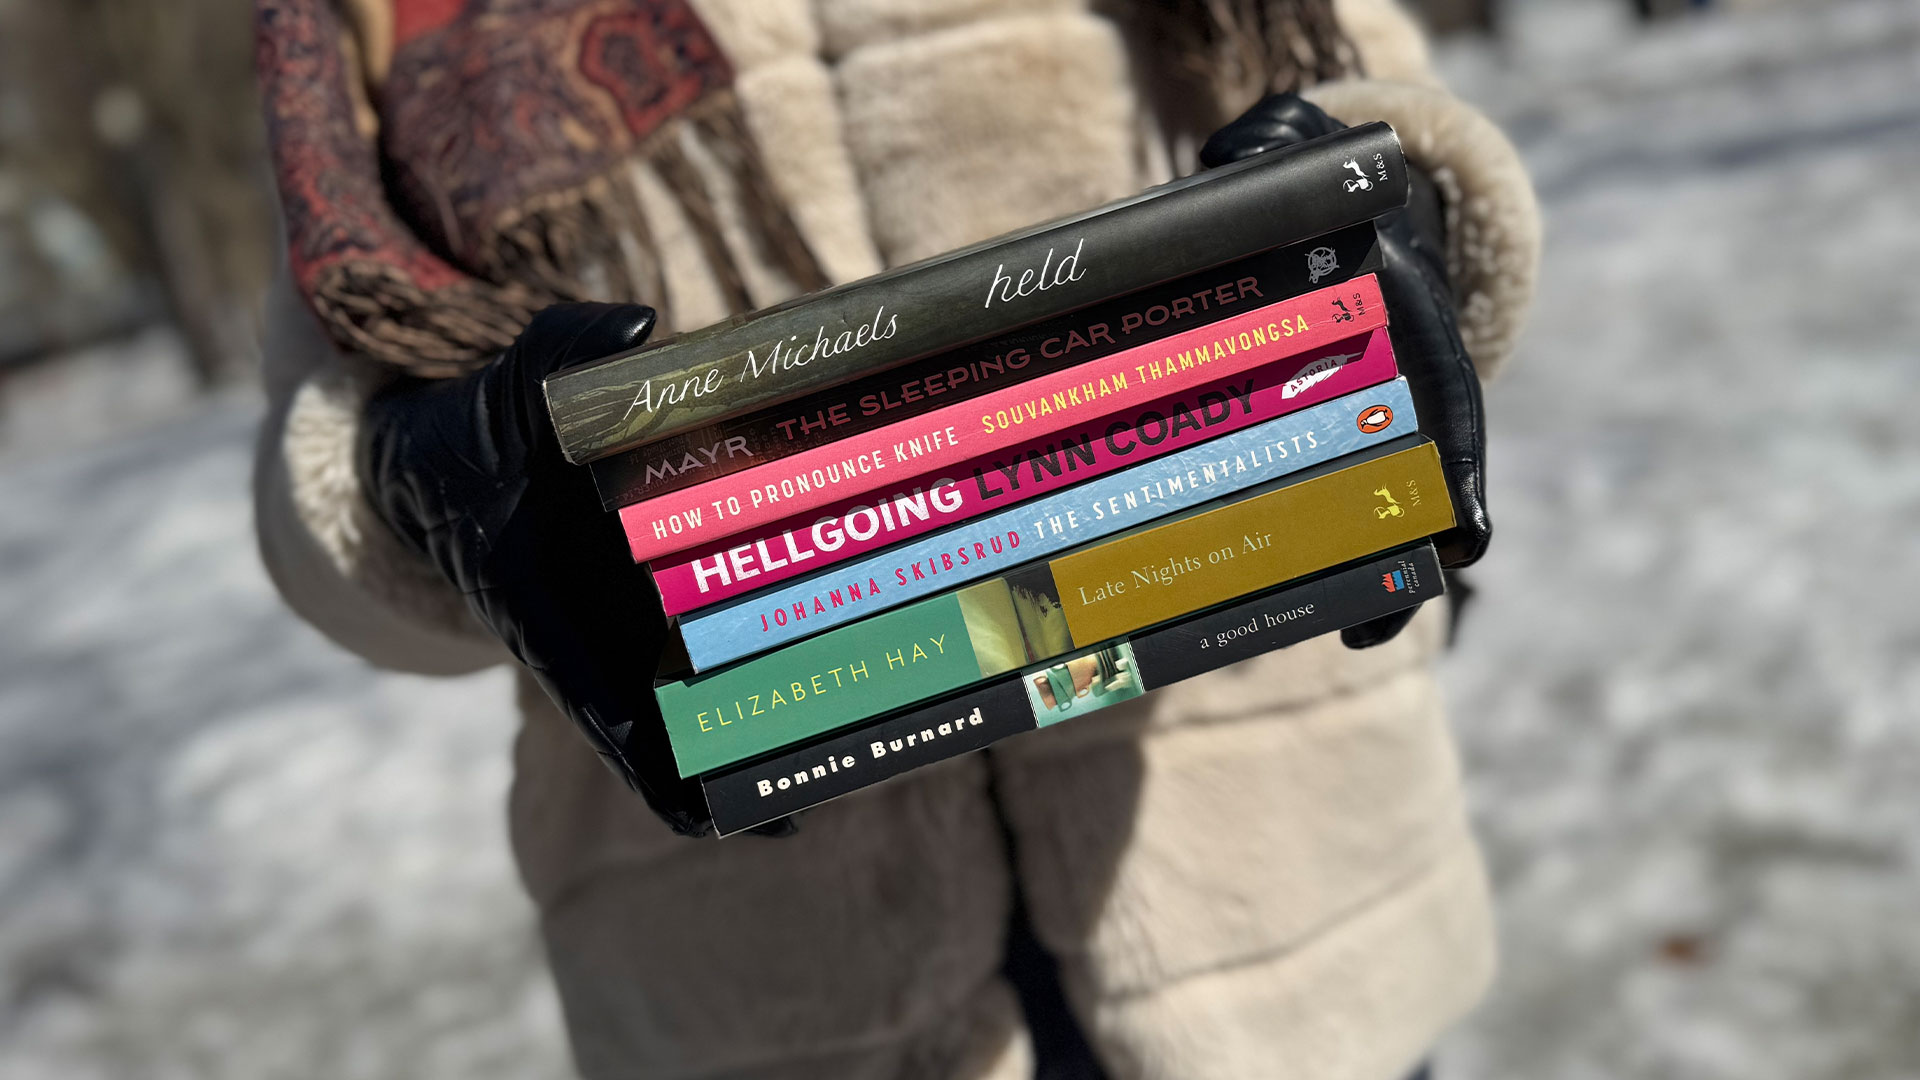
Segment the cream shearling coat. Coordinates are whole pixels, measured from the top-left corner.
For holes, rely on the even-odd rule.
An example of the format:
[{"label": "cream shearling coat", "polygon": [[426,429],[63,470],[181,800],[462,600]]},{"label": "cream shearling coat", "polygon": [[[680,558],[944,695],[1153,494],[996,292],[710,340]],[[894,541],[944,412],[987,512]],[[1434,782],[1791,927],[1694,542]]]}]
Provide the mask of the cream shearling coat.
[{"label": "cream shearling coat", "polygon": [[[1494,963],[1484,871],[1464,820],[1458,768],[1430,669],[1444,614],[1432,605],[1388,647],[1351,653],[1330,636],[869,789],[805,814],[791,840],[684,841],[670,837],[524,677],[510,821],[514,852],[541,919],[581,1073],[591,1078],[1011,1078],[1031,1075],[1029,1042],[999,968],[1014,887],[1020,888],[1096,1051],[1115,1078],[1305,1078],[1398,1080],[1483,993]],[[828,275],[842,281],[1131,193],[1174,172],[1197,134],[1161,132],[1145,114],[1122,36],[1091,0],[695,0],[739,70],[738,91],[762,151]],[[472,671],[507,659],[433,570],[405,552],[365,507],[351,463],[358,404],[377,374],[336,350],[284,284],[270,300],[267,378],[271,409],[260,440],[255,483],[260,547],[288,603],[333,639],[383,667],[437,674]],[[1345,122],[1388,119],[1447,196],[1450,262],[1469,346],[1484,376],[1504,362],[1530,297],[1540,235],[1531,191],[1511,147],[1486,121],[1435,87],[1419,34],[1387,0],[1352,0],[1338,6],[1370,77],[1317,87],[1309,95]],[[650,217],[668,295],[650,298],[671,329],[698,326],[728,314],[688,223],[641,166],[630,177]],[[756,304],[781,299],[790,287],[766,269],[748,276]]]}]

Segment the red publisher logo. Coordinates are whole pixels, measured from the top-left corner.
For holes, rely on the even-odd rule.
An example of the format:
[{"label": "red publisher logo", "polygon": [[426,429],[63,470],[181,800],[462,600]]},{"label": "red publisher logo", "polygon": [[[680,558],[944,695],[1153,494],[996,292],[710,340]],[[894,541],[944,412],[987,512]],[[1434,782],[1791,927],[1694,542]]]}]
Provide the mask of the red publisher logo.
[{"label": "red publisher logo", "polygon": [[1378,432],[1388,427],[1392,423],[1393,413],[1390,407],[1382,404],[1369,407],[1363,410],[1357,420],[1359,430],[1369,434]]}]

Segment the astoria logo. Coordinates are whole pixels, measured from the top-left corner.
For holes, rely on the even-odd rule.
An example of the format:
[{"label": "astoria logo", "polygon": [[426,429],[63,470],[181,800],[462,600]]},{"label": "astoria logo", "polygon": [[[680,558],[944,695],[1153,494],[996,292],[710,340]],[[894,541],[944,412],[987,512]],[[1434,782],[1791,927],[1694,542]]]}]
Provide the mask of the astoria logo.
[{"label": "astoria logo", "polygon": [[1340,368],[1362,356],[1363,352],[1352,352],[1321,357],[1304,366],[1282,386],[1282,400],[1294,398],[1313,386],[1333,376]]}]

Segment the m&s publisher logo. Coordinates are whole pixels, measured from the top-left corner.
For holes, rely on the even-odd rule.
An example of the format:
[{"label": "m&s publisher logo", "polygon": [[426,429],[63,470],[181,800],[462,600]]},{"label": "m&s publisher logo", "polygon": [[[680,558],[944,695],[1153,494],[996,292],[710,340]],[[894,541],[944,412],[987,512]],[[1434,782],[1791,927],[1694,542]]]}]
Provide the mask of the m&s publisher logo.
[{"label": "m&s publisher logo", "polygon": [[1384,430],[1392,423],[1393,413],[1390,407],[1381,404],[1368,407],[1358,415],[1357,424],[1360,431],[1369,434]]}]

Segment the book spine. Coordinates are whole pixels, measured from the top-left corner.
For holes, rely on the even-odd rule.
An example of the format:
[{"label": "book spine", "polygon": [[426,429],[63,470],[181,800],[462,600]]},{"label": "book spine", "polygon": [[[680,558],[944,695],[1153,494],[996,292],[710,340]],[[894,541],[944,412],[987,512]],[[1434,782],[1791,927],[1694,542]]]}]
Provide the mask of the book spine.
[{"label": "book spine", "polygon": [[1004,334],[827,389],[772,409],[733,417],[591,462],[589,467],[606,511],[677,491],[843,438],[921,415],[927,411],[1084,362],[1316,288],[1332,286],[1379,268],[1378,237],[1369,221],[1295,246],[1267,252]]},{"label": "book spine", "polygon": [[[757,761],[701,776],[701,785],[718,834],[725,836],[791,814],[916,769],[980,749],[1001,739],[1137,697],[1133,689],[1152,690],[1418,604],[1443,594],[1443,580],[1432,544],[1423,544],[1264,593],[1258,597],[1125,639],[1095,653],[993,680],[931,705],[921,707]],[[1058,675],[1069,693],[1041,695],[1041,686],[1054,687]]]},{"label": "book spine", "polygon": [[798,641],[778,652],[656,687],[656,695],[681,777],[691,777],[1065,653],[1451,527],[1454,519],[1432,443],[1404,440],[1406,448],[1301,477],[1233,504],[1195,514]]},{"label": "book spine", "polygon": [[1390,127],[1374,122],[1190,177],[1121,202],[672,338],[660,344],[551,375],[545,383],[549,411],[566,459],[581,463],[940,351],[1182,276],[1377,217],[1405,204],[1408,177],[1397,138]]},{"label": "book spine", "polygon": [[1108,416],[1135,403],[1193,390],[1213,379],[1224,378],[1385,325],[1386,315],[1375,276],[1369,275],[1343,285],[1306,294],[988,394],[975,399],[807,451],[706,484],[623,508],[619,514],[634,559],[639,562],[770,525],[778,520],[884,487],[891,475],[949,470],[974,457],[1001,452],[1039,434],[1055,432],[1083,418]]},{"label": "book spine", "polygon": [[694,671],[704,671],[998,572],[1097,540],[1417,431],[1413,405],[1405,380],[1395,380],[1309,408],[928,536],[851,563],[681,618],[678,629]]},{"label": "book spine", "polygon": [[1416,546],[1356,564],[1349,568],[1296,587],[1288,586],[1220,607],[1203,615],[1132,636],[1129,642],[1146,690],[1155,690],[1325,633],[1339,630],[1417,605],[1444,593],[1443,577],[1434,546],[1424,540]]},{"label": "book spine", "polygon": [[921,474],[872,498],[845,500],[812,513],[787,518],[757,533],[730,537],[717,545],[668,556],[649,565],[666,615],[681,615],[826,568],[942,528],[979,517],[1124,467],[1136,465],[1393,378],[1397,373],[1385,330],[1290,358],[1238,377],[1215,382],[1193,394],[1168,396],[1120,415],[1031,440],[1004,454],[976,458],[944,474]]},{"label": "book spine", "polygon": [[[1328,565],[1453,527],[1454,518],[1437,452],[1429,441],[1418,446],[1341,470],[1317,480],[1167,523],[1131,539],[1091,547],[1051,560],[1045,580],[1058,594],[1060,612],[1075,642],[1099,641],[1139,628],[1139,609],[1185,612],[1205,608]],[[1020,588],[1018,574],[1009,577]]]}]

